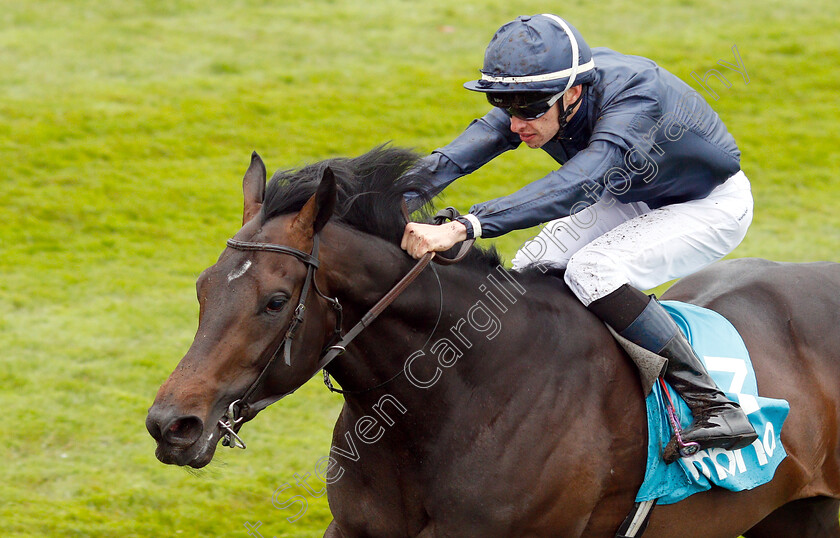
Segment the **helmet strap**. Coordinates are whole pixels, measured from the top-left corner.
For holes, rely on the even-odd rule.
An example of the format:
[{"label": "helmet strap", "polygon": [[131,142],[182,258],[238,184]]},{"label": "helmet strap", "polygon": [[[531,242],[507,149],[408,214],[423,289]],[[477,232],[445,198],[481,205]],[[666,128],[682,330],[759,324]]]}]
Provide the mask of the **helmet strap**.
[{"label": "helmet strap", "polygon": [[562,114],[560,114],[558,118],[559,128],[557,135],[554,137],[557,139],[561,139],[562,135],[563,135],[568,124],[568,118],[572,115],[574,110],[582,100],[584,93],[583,89],[577,99],[572,103],[565,108]]}]

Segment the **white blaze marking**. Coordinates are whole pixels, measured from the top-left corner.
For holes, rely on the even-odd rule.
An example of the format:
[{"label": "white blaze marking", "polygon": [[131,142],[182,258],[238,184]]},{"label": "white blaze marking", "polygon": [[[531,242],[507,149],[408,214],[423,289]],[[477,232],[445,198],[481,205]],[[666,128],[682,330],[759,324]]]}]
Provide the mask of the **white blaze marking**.
[{"label": "white blaze marking", "polygon": [[246,260],[243,265],[238,268],[231,271],[227,276],[228,282],[230,282],[240,277],[245,274],[251,265],[251,260]]}]

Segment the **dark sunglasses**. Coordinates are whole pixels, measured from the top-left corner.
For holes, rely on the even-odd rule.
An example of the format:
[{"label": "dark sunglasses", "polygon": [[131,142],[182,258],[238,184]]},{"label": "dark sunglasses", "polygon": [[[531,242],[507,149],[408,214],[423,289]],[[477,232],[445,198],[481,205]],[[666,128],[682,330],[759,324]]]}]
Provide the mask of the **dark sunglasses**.
[{"label": "dark sunglasses", "polygon": [[491,105],[504,109],[510,115],[528,121],[537,119],[543,116],[562,97],[563,92],[557,94],[546,96],[542,94],[500,94],[487,93],[487,98]]}]

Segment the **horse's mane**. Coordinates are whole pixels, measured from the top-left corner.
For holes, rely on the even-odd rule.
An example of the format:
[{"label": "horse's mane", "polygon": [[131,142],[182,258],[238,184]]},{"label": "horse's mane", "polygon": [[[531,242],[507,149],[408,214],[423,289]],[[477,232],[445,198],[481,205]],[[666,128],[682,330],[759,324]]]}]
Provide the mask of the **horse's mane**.
[{"label": "horse's mane", "polygon": [[[275,172],[267,186],[261,217],[263,223],[275,217],[299,211],[316,190],[325,168],[329,166],[335,174],[337,186],[337,203],[333,219],[364,233],[379,237],[399,246],[405,225],[401,207],[403,196],[411,192],[417,193],[423,206],[419,212],[423,221],[428,221],[432,210],[431,174],[422,166],[417,166],[421,156],[409,150],[385,145],[381,145],[356,158],[333,158],[292,170],[282,170]],[[493,267],[502,263],[494,247],[487,249],[473,248],[470,255],[463,261],[472,266]]]}]

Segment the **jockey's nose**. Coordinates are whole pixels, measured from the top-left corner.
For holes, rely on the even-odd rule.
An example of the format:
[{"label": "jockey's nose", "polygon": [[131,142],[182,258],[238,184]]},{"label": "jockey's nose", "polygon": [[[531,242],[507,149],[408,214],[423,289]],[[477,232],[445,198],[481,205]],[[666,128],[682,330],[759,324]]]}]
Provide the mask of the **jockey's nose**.
[{"label": "jockey's nose", "polygon": [[527,121],[519,118],[515,116],[511,116],[510,121],[510,127],[511,131],[518,134],[528,125]]}]

